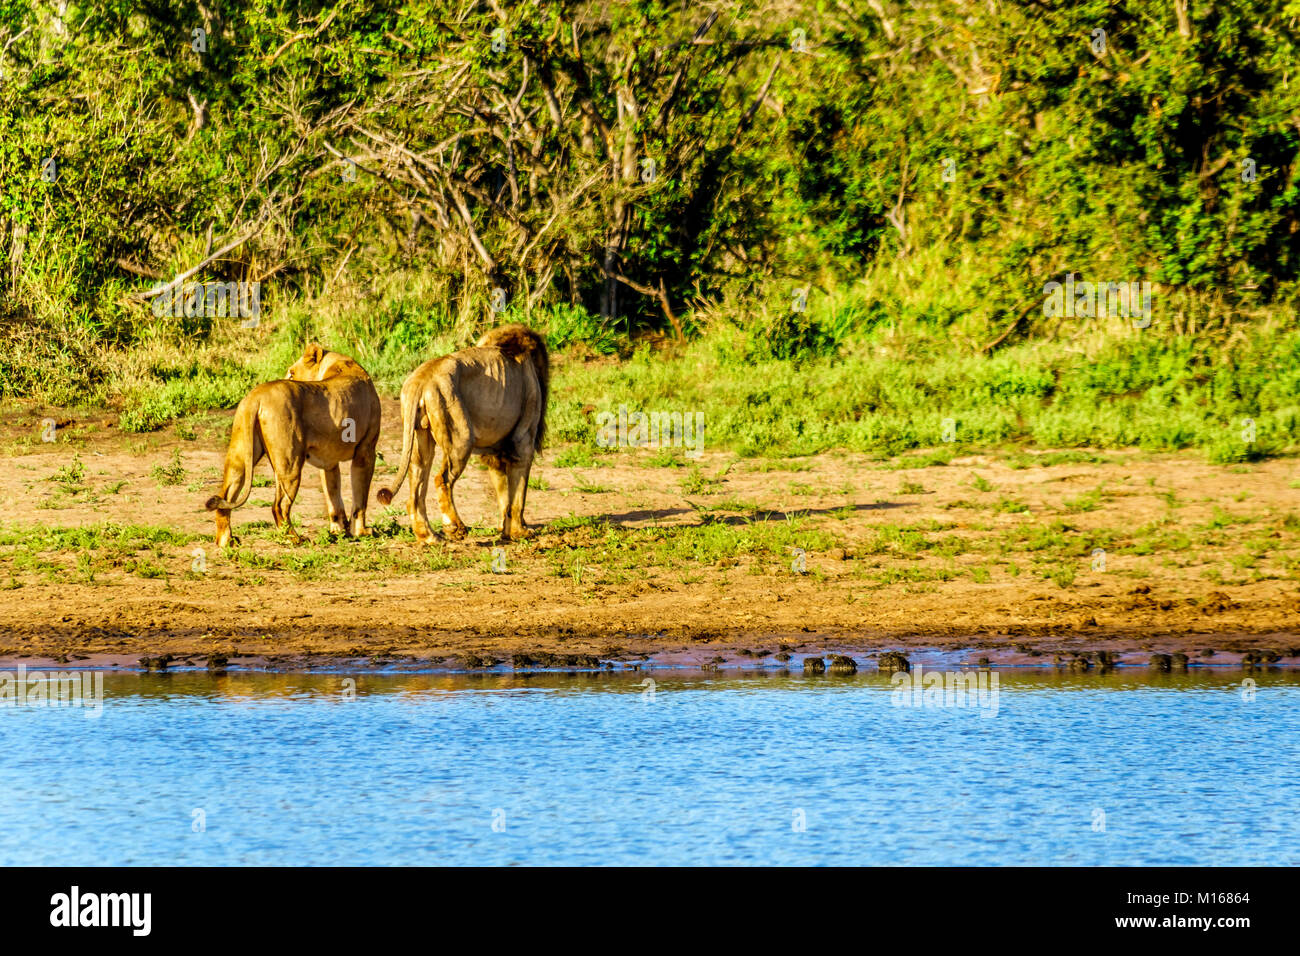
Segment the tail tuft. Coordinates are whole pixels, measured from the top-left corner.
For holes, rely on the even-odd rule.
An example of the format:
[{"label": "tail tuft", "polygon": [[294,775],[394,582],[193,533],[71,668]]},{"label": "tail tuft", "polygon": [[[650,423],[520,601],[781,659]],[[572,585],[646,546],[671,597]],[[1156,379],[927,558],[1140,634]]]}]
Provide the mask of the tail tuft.
[{"label": "tail tuft", "polygon": [[393,491],[387,488],[382,488],[377,491],[377,498],[380,504],[385,505],[385,506],[390,504],[393,498]]},{"label": "tail tuft", "polygon": [[215,495],[207,499],[205,504],[205,508],[210,511],[222,509],[223,506],[230,508],[220,496]]}]

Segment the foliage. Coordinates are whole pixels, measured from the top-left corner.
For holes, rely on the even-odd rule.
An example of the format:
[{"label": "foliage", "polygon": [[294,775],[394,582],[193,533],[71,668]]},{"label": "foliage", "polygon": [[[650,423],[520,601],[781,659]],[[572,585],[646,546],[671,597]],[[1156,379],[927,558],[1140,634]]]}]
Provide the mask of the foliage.
[{"label": "foliage", "polygon": [[[418,360],[468,343],[490,323],[520,319],[544,329],[552,348],[631,356],[645,337],[697,338],[725,369],[745,368],[746,395],[726,383],[738,447],[758,447],[787,414],[772,389],[796,368],[862,367],[839,395],[875,408],[884,387],[922,403],[953,388],[987,403],[976,431],[991,440],[1028,428],[1040,442],[1207,442],[1190,396],[1233,411],[1276,399],[1248,358],[1290,349],[1300,256],[1300,85],[1289,82],[1300,53],[1297,0],[1200,4],[1091,0],[1062,6],[1022,0],[982,6],[943,0],[867,3],[627,0],[389,0],[215,6],[200,0],[72,0],[62,7],[32,0],[0,1],[0,397],[120,407],[127,430],[148,430],[203,407],[230,407],[254,380],[279,374],[309,337],[353,352],[391,393]],[[1047,316],[1036,306],[1045,282],[1071,273],[1089,281],[1151,281],[1156,321],[1135,346],[1132,330],[1087,317]],[[264,322],[252,331],[226,319],[155,316],[144,293],[201,263],[196,280],[261,282]],[[779,447],[873,443],[900,431],[863,418],[781,436]],[[1084,396],[1101,400],[1091,420],[1025,417],[1035,406],[1072,407]],[[892,444],[923,441],[942,417],[915,413]],[[1064,343],[1101,357],[1107,367],[1062,363]],[[790,309],[794,288],[808,290],[807,311]],[[875,368],[882,349],[899,365]]]}]

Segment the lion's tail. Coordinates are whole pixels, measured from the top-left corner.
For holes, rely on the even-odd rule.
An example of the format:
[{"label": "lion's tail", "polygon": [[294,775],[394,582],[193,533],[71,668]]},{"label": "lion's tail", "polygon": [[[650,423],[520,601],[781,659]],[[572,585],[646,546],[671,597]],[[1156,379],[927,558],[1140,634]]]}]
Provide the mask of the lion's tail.
[{"label": "lion's tail", "polygon": [[[260,400],[250,400],[251,396],[243,401],[237,409],[235,423],[232,429],[232,443],[234,435],[241,434],[246,437],[248,444],[246,449],[229,448],[227,452],[227,461],[232,454],[243,454],[243,478],[238,494],[234,500],[228,500],[220,495],[211,496],[205,503],[206,510],[212,511],[217,510],[229,511],[241,507],[247,500],[251,491],[256,460],[255,450],[258,442]],[[228,491],[228,485],[223,485],[223,494]]]},{"label": "lion's tail", "polygon": [[403,433],[403,452],[397,476],[393,484],[389,487],[378,489],[377,500],[385,506],[390,504],[393,498],[400,489],[408,473],[412,456],[415,438],[415,432],[421,413],[422,388],[403,389],[401,397]]},{"label": "lion's tail", "polygon": [[484,334],[477,343],[477,347],[495,347],[511,358],[527,357],[533,364],[540,388],[541,409],[535,444],[536,449],[541,450],[546,429],[546,416],[548,404],[550,368],[548,351],[543,336],[524,325],[516,323],[493,329]]}]

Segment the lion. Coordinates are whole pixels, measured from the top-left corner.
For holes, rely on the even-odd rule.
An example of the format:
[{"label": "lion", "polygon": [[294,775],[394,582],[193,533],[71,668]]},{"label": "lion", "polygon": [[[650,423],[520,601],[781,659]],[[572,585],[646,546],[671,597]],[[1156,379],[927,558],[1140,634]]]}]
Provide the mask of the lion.
[{"label": "lion", "polygon": [[424,362],[405,380],[401,392],[403,451],[399,472],[392,486],[378,490],[379,503],[389,504],[414,463],[408,510],[418,542],[428,545],[433,539],[425,506],[429,476],[432,471],[445,535],[459,541],[467,532],[453,501],[453,487],[472,454],[478,454],[488,467],[501,512],[501,540],[505,542],[528,536],[524,513],[530,469],[544,438],[550,372],[548,352],[542,336],[522,324],[511,324],[487,332],[474,347]]},{"label": "lion", "polygon": [[[244,504],[251,490],[255,465],[266,455],[277,478],[272,513],[277,527],[295,544],[302,540],[291,524],[290,511],[299,488],[304,462],[321,469],[331,533],[367,536],[365,514],[375,464],[381,414],[379,397],[368,373],[351,358],[312,342],[287,372],[286,378],[256,386],[240,403],[234,417],[220,493],[207,499],[206,509],[216,512],[216,544],[223,549],[237,543],[231,532],[230,512]],[[349,461],[353,508],[349,521],[341,493],[340,462]]]}]

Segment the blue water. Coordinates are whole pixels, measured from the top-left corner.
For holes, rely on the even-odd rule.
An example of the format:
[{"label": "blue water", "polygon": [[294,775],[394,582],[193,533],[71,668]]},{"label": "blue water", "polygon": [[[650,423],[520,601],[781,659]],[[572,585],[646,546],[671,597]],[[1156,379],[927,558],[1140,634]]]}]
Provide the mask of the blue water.
[{"label": "blue water", "polygon": [[977,709],[897,707],[887,677],[655,672],[652,698],[638,674],[498,676],[358,675],[352,700],[341,675],[109,675],[101,719],[72,708],[0,707],[0,864],[306,864],[1188,864],[1296,865],[1300,856],[1300,674],[1256,671],[1254,700],[1241,694],[1242,672],[1064,674],[1002,671],[995,717]]}]

